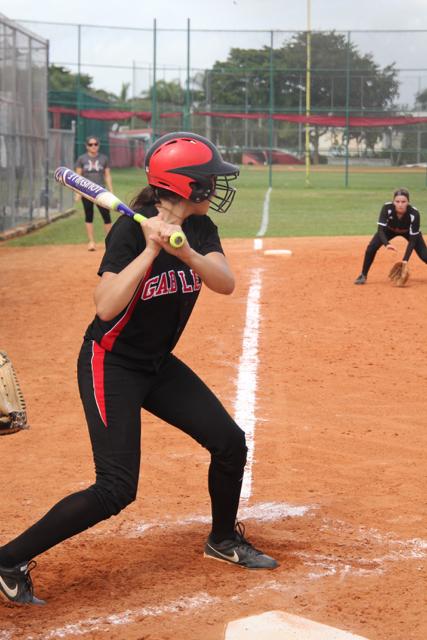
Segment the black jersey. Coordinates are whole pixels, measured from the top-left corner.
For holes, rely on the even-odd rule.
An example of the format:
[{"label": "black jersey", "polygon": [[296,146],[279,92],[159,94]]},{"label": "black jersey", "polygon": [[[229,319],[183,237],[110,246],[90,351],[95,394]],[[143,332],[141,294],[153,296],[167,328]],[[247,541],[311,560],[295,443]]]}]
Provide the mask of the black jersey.
[{"label": "black jersey", "polygon": [[[160,365],[164,356],[173,349],[184,329],[194,307],[202,285],[200,277],[189,267],[176,257],[161,250],[137,288],[131,300],[126,307],[112,321],[102,321],[97,315],[86,331],[85,339],[94,340],[104,349],[131,360],[145,369],[155,371]],[[106,239],[106,250],[98,272],[99,276],[106,272],[118,273],[142,252],[146,246],[145,239],[141,226],[132,219],[123,215],[117,219]],[[223,252],[218,233],[217,228],[209,217],[192,215],[184,221],[182,228],[191,247],[203,256],[211,252]],[[153,206],[140,212],[147,217],[157,215],[157,210]]]},{"label": "black jersey", "polygon": [[392,202],[386,202],[381,209],[378,222],[380,229],[387,229],[396,234],[415,236],[419,234],[420,230],[420,215],[418,210],[409,204],[404,215],[400,218],[397,216],[395,206]]}]

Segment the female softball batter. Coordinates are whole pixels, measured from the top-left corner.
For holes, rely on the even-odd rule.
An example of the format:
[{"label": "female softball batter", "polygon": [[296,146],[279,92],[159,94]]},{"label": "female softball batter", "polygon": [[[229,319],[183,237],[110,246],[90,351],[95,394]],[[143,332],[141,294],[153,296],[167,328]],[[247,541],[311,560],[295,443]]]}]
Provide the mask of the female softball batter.
[{"label": "female softball batter", "polygon": [[414,249],[420,259],[427,263],[427,248],[420,229],[420,215],[418,210],[409,203],[409,192],[405,189],[399,189],[394,192],[392,202],[386,202],[381,209],[378,221],[378,230],[372,238],[366,249],[361,273],[353,284],[362,285],[366,283],[368,273],[378,250],[382,245],[388,250],[396,252],[396,248],[390,241],[397,236],[402,236],[407,240],[408,244],[402,261],[407,263]]},{"label": "female softball batter", "polygon": [[[95,292],[96,316],[87,330],[78,360],[79,387],[91,438],[97,481],[88,488],[68,496],[54,506],[43,518],[12,541],[0,548],[0,592],[13,602],[43,603],[33,593],[30,571],[34,566],[33,558],[62,541],[118,513],[136,498],[140,461],[140,417],[141,407],[185,432],[210,452],[211,459],[208,477],[212,514],[212,527],[204,549],[204,556],[250,568],[274,569],[279,563],[252,546],[245,538],[243,528],[236,520],[246,456],[245,435],[216,397],[191,369],[172,353],[193,309],[203,283],[218,294],[231,294],[234,288],[234,278],[222,249],[216,226],[206,214],[209,208],[225,213],[233,201],[235,190],[229,183],[238,176],[238,167],[223,160],[214,145],[207,139],[191,133],[173,133],[162,137],[147,151],[146,170],[149,183],[131,205],[148,218],[140,224],[125,215],[118,218],[106,240],[106,251],[99,269],[100,281]],[[168,241],[172,233],[182,228],[187,238],[180,249],[173,249]]]}]

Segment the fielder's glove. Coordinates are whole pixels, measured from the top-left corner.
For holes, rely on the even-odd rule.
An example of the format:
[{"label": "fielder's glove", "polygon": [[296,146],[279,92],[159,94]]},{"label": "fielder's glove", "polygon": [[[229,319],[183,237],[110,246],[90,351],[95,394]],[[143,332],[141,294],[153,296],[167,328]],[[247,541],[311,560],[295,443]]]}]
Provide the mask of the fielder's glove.
[{"label": "fielder's glove", "polygon": [[389,273],[389,278],[395,285],[399,287],[403,287],[406,283],[409,277],[409,271],[407,262],[397,261],[392,267]]},{"label": "fielder's glove", "polygon": [[5,352],[0,351],[0,435],[8,435],[22,430],[28,428],[25,402],[12,364],[9,358]]}]

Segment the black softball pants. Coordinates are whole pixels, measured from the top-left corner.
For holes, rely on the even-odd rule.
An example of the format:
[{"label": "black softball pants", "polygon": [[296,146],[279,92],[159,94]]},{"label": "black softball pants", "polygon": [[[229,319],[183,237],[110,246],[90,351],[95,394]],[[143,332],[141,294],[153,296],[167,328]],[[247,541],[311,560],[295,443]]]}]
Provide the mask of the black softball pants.
[{"label": "black softball pants", "polygon": [[[366,277],[375,258],[377,252],[383,245],[378,231],[372,238],[367,247],[365,253],[363,265],[362,272]],[[427,263],[427,247],[421,232],[417,238],[414,248],[414,250],[420,259],[426,263]],[[404,237],[409,242],[411,238],[410,238],[409,234],[397,234],[388,230],[383,230],[388,240],[390,240],[396,237]]]},{"label": "black softball pants", "polygon": [[[90,201],[85,198],[82,198],[83,205],[85,216],[85,223],[93,223],[94,213],[94,202]],[[103,207],[96,205],[103,219],[104,224],[111,224],[111,215],[109,210]]]},{"label": "black softball pants", "polygon": [[216,397],[192,370],[173,355],[169,355],[157,373],[149,373],[123,366],[116,356],[104,351],[93,342],[85,341],[81,350],[78,363],[79,388],[90,433],[97,479],[92,486],[69,496],[60,501],[40,520],[11,542],[0,548],[0,566],[12,566],[31,559],[62,541],[118,513],[136,498],[140,463],[141,407],[188,434],[211,453],[208,477],[212,514],[212,536],[217,542],[233,537],[247,452],[244,433],[237,425]]}]

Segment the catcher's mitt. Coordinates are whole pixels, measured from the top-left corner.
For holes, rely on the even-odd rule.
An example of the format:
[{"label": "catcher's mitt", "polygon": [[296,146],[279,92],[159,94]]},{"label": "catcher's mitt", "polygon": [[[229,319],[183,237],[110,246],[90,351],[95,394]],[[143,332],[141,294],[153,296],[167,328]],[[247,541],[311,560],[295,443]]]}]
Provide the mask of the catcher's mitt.
[{"label": "catcher's mitt", "polygon": [[15,371],[7,353],[0,351],[0,435],[8,435],[29,427],[27,423],[26,407],[22,392],[19,385]]},{"label": "catcher's mitt", "polygon": [[389,278],[395,285],[399,287],[403,287],[406,283],[408,279],[410,274],[409,275],[408,263],[400,261],[394,264],[391,269],[389,273]]}]

